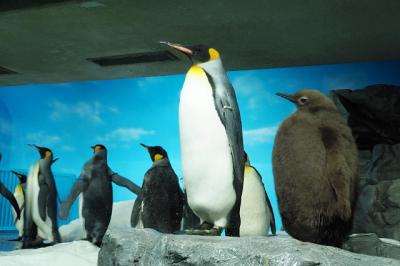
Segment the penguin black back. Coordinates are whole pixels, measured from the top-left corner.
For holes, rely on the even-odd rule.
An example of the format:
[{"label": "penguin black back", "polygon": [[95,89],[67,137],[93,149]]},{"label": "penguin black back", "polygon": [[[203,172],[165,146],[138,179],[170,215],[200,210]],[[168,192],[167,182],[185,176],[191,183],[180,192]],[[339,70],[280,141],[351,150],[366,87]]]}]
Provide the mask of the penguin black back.
[{"label": "penguin black back", "polygon": [[145,174],[141,191],[134,205],[131,218],[131,224],[134,228],[141,222],[144,228],[152,228],[164,233],[171,233],[180,229],[180,225],[182,217],[183,199],[182,191],[180,189],[177,176],[172,168],[168,158],[167,152],[160,146],[148,146],[140,144],[146,148],[153,162],[152,166]]},{"label": "penguin black back", "polygon": [[65,220],[73,203],[80,193],[83,193],[82,212],[82,216],[84,219],[84,226],[86,234],[86,239],[100,247],[104,235],[109,225],[111,219],[113,203],[113,199],[112,182],[120,186],[124,186],[134,193],[138,193],[141,189],[128,179],[112,171],[107,162],[107,150],[105,146],[101,144],[92,145],[93,153],[92,158],[85,163],[78,179],[74,184],[67,198],[61,205],[60,217]]}]

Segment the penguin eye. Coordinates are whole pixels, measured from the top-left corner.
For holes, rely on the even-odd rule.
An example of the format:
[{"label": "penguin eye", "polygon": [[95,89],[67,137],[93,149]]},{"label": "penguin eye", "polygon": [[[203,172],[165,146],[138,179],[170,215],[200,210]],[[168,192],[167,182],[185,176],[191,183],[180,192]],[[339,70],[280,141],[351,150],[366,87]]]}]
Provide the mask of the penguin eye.
[{"label": "penguin eye", "polygon": [[309,100],[308,97],[304,96],[303,96],[298,99],[298,103],[301,105],[305,105],[308,101]]}]

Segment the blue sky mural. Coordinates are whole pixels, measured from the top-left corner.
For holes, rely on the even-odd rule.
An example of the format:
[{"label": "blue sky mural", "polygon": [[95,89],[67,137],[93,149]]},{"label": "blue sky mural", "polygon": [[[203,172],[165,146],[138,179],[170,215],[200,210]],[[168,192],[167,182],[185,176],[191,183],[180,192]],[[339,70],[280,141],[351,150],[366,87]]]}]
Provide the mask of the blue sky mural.
[{"label": "blue sky mural", "polygon": [[[60,159],[53,167],[54,173],[79,175],[82,166],[92,155],[91,145],[98,143],[106,145],[109,151],[109,165],[115,171],[141,185],[145,171],[150,167],[151,161],[146,151],[138,144],[161,145],[167,150],[176,173],[181,177],[178,122],[179,93],[184,81],[184,75],[70,83],[59,84],[0,87],[0,151],[4,154],[0,169],[26,169],[38,159],[37,152],[25,144],[32,143],[51,148]],[[271,156],[274,137],[280,122],[295,110],[294,106],[273,94],[277,92],[292,92],[305,88],[319,89],[325,93],[332,89],[357,89],[368,85],[382,83],[400,85],[400,62],[367,63],[272,69],[229,72],[229,76],[236,90],[242,117],[245,147],[252,163],[260,172],[274,207],[275,214],[279,216],[274,189],[271,161]],[[118,201],[135,198],[132,194],[123,188],[114,187],[114,200]],[[281,227],[280,217],[277,228]]]}]

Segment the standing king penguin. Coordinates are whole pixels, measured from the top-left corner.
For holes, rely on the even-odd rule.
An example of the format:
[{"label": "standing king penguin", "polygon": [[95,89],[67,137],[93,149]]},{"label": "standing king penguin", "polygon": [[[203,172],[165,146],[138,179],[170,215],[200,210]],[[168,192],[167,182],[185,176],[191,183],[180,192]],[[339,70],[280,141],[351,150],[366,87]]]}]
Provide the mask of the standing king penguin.
[{"label": "standing king penguin", "polygon": [[302,90],[292,95],[278,93],[278,95],[294,103],[298,110],[285,120],[280,126],[276,136],[273,151],[273,169],[278,202],[284,228],[289,235],[300,240],[315,243],[340,247],[351,228],[353,207],[355,200],[355,191],[358,168],[358,158],[356,145],[351,130],[336,108],[332,101],[317,90]]},{"label": "standing king penguin", "polygon": [[73,203],[80,193],[84,194],[81,211],[81,215],[86,233],[86,239],[96,245],[100,247],[104,235],[107,229],[111,219],[113,203],[113,199],[112,182],[120,186],[124,186],[137,195],[141,189],[129,180],[112,171],[108,165],[107,160],[107,150],[104,145],[98,144],[91,147],[94,154],[92,158],[85,163],[79,177],[73,186],[67,199],[61,204],[60,217],[65,220]]},{"label": "standing king penguin", "polygon": [[13,171],[11,172],[18,178],[20,183],[16,185],[15,191],[14,192],[14,196],[16,199],[19,207],[21,211],[21,218],[17,220],[17,215],[15,211],[13,213],[15,220],[15,225],[17,229],[19,234],[18,241],[22,239],[24,226],[24,216],[25,196],[26,186],[27,176],[23,174]]},{"label": "standing king penguin", "polygon": [[43,245],[42,241],[47,242],[44,244],[53,244],[61,242],[57,221],[57,191],[55,181],[51,168],[52,164],[58,159],[53,159],[53,152],[49,149],[44,147],[40,147],[36,145],[29,145],[37,149],[40,155],[39,161],[31,167],[27,180],[25,195],[24,221],[23,244],[22,248],[28,248]]},{"label": "standing king penguin", "polygon": [[179,230],[182,218],[183,202],[183,195],[178,182],[178,178],[173,169],[170,163],[167,152],[161,146],[149,146],[141,144],[148,152],[153,162],[152,166],[145,174],[143,184],[140,192],[134,204],[131,217],[131,223],[132,227],[152,228],[163,233],[171,233]]},{"label": "standing king penguin", "polygon": [[241,119],[234,89],[228,79],[222,64],[220,55],[216,49],[203,46],[184,47],[179,44],[164,43],[188,56],[192,63],[191,67],[186,76],[180,97],[179,112],[179,119],[180,139],[183,177],[189,206],[201,220],[201,224],[196,230],[185,230],[189,234],[219,235],[225,227],[228,236],[239,236],[240,220],[240,203],[243,183],[244,165],[245,161],[244,156]]},{"label": "standing king penguin", "polygon": [[[17,201],[13,194],[6,188],[2,182],[0,182],[0,194],[6,198],[11,204],[16,214],[16,217],[19,221],[20,217],[20,214],[21,212]],[[0,155],[0,162],[2,158],[1,152]]]},{"label": "standing king penguin", "polygon": [[255,167],[250,165],[250,161],[246,153],[245,155],[246,161],[244,174],[243,189],[241,200],[240,217],[241,221],[240,230],[240,236],[267,236],[270,228],[271,228],[271,234],[276,235],[275,219],[271,203],[265,189],[261,176]]}]

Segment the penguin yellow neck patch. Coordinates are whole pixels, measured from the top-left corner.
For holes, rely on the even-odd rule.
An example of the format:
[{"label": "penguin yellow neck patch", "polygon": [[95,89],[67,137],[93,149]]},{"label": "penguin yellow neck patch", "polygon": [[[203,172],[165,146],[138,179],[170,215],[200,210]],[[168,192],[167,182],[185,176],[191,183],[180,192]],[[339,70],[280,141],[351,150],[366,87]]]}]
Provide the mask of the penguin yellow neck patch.
[{"label": "penguin yellow neck patch", "polygon": [[52,156],[52,152],[48,151],[46,151],[45,154],[45,158],[51,157]]},{"label": "penguin yellow neck patch", "polygon": [[209,49],[210,61],[213,60],[220,58],[219,52],[215,49],[213,48],[211,48]]},{"label": "penguin yellow neck patch", "polygon": [[23,193],[23,190],[21,185],[19,184],[18,184],[15,189],[15,193],[18,194]]},{"label": "penguin yellow neck patch", "polygon": [[244,170],[245,174],[250,174],[254,171],[252,167],[248,165],[245,165],[245,169]]},{"label": "penguin yellow neck patch", "polygon": [[193,66],[189,69],[188,74],[191,74],[200,75],[204,73],[204,70],[200,67],[195,65]]},{"label": "penguin yellow neck patch", "polygon": [[161,154],[157,154],[154,156],[154,160],[156,161],[160,160],[164,158]]}]

